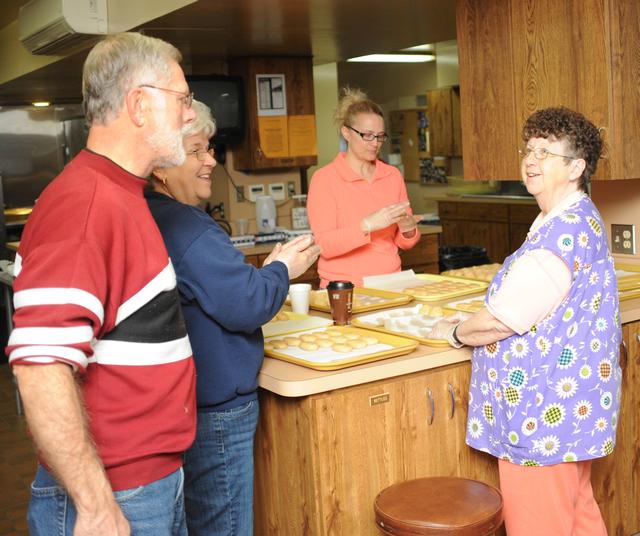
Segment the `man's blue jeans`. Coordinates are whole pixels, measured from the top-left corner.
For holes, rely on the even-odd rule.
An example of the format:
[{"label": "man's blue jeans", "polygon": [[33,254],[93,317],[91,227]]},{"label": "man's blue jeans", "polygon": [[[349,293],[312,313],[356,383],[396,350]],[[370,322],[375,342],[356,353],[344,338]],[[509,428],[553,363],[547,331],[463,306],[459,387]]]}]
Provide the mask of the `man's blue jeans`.
[{"label": "man's blue jeans", "polygon": [[[146,485],[113,493],[130,525],[132,536],[187,536],[184,509],[183,484],[184,480],[183,470],[179,469],[166,477]],[[38,467],[32,487],[28,514],[29,528],[31,536],[72,536],[76,519],[76,511],[72,501],[66,492],[43,466]]]},{"label": "man's blue jeans", "polygon": [[196,440],[185,456],[185,503],[189,536],[253,536],[253,446],[259,411],[259,405],[257,399],[238,407],[220,411],[198,413]]}]

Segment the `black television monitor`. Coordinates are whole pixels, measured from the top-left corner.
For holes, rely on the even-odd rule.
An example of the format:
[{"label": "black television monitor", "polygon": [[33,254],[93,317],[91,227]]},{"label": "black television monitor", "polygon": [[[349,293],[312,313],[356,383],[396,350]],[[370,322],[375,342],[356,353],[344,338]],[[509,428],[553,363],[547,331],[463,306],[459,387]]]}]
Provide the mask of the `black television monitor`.
[{"label": "black television monitor", "polygon": [[229,144],[231,145],[240,143],[243,139],[245,126],[245,115],[243,82],[242,77],[222,75],[191,75],[186,78],[190,88],[196,99],[210,107],[215,120],[217,129],[213,140],[216,144],[223,145]]}]

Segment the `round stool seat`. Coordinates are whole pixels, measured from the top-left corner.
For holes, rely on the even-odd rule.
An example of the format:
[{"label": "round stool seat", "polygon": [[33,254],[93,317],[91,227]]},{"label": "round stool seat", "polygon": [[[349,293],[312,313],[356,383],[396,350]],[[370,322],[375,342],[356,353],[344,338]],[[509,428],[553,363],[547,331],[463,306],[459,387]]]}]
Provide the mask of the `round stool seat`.
[{"label": "round stool seat", "polygon": [[402,536],[428,535],[449,536],[484,536],[492,534],[502,523],[502,496],[496,488],[478,481],[455,477],[432,477],[412,480],[390,486],[379,493],[374,502],[375,517],[377,526],[385,535]]}]

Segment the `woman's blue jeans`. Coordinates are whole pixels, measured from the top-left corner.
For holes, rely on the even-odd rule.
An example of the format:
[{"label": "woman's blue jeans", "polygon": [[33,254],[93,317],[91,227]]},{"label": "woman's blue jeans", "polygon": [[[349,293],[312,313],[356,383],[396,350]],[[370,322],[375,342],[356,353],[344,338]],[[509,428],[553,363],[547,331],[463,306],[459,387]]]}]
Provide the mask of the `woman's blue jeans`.
[{"label": "woman's blue jeans", "polygon": [[253,446],[259,411],[259,405],[257,399],[238,407],[221,411],[203,412],[198,413],[196,440],[185,456],[185,503],[189,536],[253,536]]},{"label": "woman's blue jeans", "polygon": [[[130,525],[132,536],[187,536],[185,518],[183,488],[184,476],[182,468],[167,476],[147,485],[125,490],[114,492],[115,497]],[[28,516],[30,536],[72,536],[76,519],[76,511],[73,503],[67,493],[44,467],[39,465],[32,485]]]}]

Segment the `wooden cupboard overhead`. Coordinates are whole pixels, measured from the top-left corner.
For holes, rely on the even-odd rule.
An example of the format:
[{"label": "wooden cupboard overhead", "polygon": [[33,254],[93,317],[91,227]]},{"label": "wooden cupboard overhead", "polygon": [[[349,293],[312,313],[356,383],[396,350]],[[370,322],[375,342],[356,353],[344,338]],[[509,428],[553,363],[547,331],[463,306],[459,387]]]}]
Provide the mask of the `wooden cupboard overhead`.
[{"label": "wooden cupboard overhead", "polygon": [[421,174],[421,160],[429,158],[429,134],[427,130],[427,110],[423,108],[396,110],[389,112],[390,153],[400,153],[403,165],[405,182],[419,182]]},{"label": "wooden cupboard overhead", "polygon": [[457,157],[462,155],[462,148],[460,114],[460,99],[458,86],[433,90],[427,92],[430,143],[430,153],[434,156]]},{"label": "wooden cupboard overhead", "polygon": [[[308,57],[250,57],[236,59],[230,63],[230,72],[243,78],[245,86],[246,126],[245,139],[241,144],[233,148],[234,162],[235,168],[241,170],[252,170],[299,167],[308,167],[317,164],[317,152],[315,140],[315,120],[312,60]],[[290,118],[312,117],[313,131],[308,133],[309,139],[303,141],[300,145],[313,146],[312,154],[295,154],[267,157],[269,151],[260,137],[260,120],[266,116],[258,116],[258,103],[256,75],[267,75],[270,74],[285,75],[286,112],[287,121],[283,122],[291,129]]]},{"label": "wooden cupboard overhead", "polygon": [[640,153],[636,147],[640,128],[640,3],[636,0],[523,0],[456,0],[456,12],[461,100],[462,139],[464,146],[464,179],[513,179],[518,177],[520,168],[517,150],[523,144],[520,133],[523,123],[532,112],[546,107],[562,105],[581,112],[598,126],[603,127],[608,150],[599,163],[595,179],[615,179],[640,178]]}]

